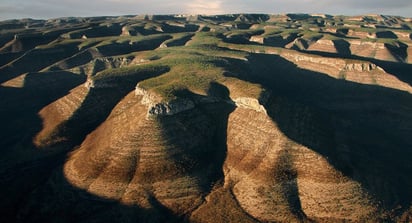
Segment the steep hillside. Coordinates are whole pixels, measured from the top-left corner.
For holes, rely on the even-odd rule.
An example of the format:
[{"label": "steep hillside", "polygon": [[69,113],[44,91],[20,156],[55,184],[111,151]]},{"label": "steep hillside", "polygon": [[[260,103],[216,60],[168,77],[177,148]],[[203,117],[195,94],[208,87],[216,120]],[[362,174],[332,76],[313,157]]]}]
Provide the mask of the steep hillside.
[{"label": "steep hillside", "polygon": [[217,16],[159,15],[2,21],[0,43],[0,147],[2,154],[0,161],[0,222],[410,222],[412,218],[412,163],[412,108],[411,19],[392,16],[362,16],[356,17],[298,14],[273,15],[253,14],[234,14]]}]

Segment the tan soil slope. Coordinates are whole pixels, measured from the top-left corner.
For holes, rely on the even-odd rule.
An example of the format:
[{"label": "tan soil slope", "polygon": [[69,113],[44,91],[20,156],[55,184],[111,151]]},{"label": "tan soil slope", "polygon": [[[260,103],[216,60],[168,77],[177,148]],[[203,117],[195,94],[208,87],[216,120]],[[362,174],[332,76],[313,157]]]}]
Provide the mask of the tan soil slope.
[{"label": "tan soil slope", "polygon": [[264,222],[281,222],[294,221],[298,222],[304,219],[330,220],[335,221],[344,220],[356,220],[369,219],[377,211],[372,202],[360,185],[356,182],[347,178],[331,166],[325,158],[304,146],[295,143],[285,136],[267,115],[246,109],[237,109],[230,115],[228,131],[228,155],[225,164],[225,183],[231,186],[234,194],[240,205],[244,210],[257,219]]},{"label": "tan soil slope", "polygon": [[[116,106],[106,121],[87,137],[80,147],[71,156],[66,164],[64,169],[67,179],[74,185],[102,197],[119,200],[127,204],[136,204],[143,207],[149,205],[148,199],[139,195],[144,194],[150,194],[163,205],[179,215],[188,213],[203,202],[203,197],[207,192],[216,179],[215,173],[218,163],[210,163],[203,159],[208,156],[216,162],[214,154],[219,145],[211,144],[216,127],[215,121],[202,111],[197,109],[170,117],[164,117],[159,120],[146,118],[146,107],[140,103],[141,97],[131,93]],[[209,129],[209,131],[202,131],[202,129]]]},{"label": "tan soil slope", "polygon": [[[346,177],[327,162],[325,158],[311,150],[290,140],[265,113],[245,108],[237,108],[229,116],[227,127],[227,155],[225,163],[219,163],[215,158],[219,156],[214,148],[220,145],[209,145],[216,132],[216,120],[210,119],[220,108],[208,103],[207,108],[197,108],[168,117],[147,118],[145,106],[140,103],[142,97],[129,94],[113,109],[112,113],[102,125],[87,137],[80,147],[70,157],[64,168],[65,175],[71,184],[98,196],[148,208],[153,208],[148,200],[151,195],[163,205],[178,215],[191,215],[191,219],[209,222],[205,217],[211,215],[211,210],[219,210],[227,204],[230,211],[245,216],[245,222],[261,221],[280,222],[310,219],[322,221],[334,221],[370,219],[378,210],[369,196],[358,183]],[[222,166],[224,174],[224,184],[212,187],[217,181],[214,171],[218,171],[214,165]],[[237,221],[229,212],[226,218],[220,217],[221,221]],[[204,157],[211,157],[210,164]]]}]

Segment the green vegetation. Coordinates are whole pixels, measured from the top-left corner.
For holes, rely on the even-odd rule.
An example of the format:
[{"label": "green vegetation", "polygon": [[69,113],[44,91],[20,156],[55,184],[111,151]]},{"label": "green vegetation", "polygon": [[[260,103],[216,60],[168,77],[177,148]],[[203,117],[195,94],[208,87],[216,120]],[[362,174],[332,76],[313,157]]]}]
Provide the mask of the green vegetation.
[{"label": "green vegetation", "polygon": [[97,81],[106,79],[111,78],[117,78],[134,75],[142,73],[159,73],[166,72],[169,68],[166,66],[162,66],[155,64],[146,64],[144,65],[138,65],[119,68],[109,69],[107,69],[98,73],[94,76],[93,75],[93,80]]},{"label": "green vegetation", "polygon": [[179,91],[187,89],[198,94],[206,95],[211,83],[213,82],[217,82],[223,78],[224,69],[218,65],[226,63],[224,59],[213,56],[194,54],[195,50],[187,52],[181,51],[176,54],[172,54],[172,53],[164,55],[162,59],[156,61],[153,63],[171,67],[170,71],[163,75],[143,81],[139,84],[143,88],[152,91],[161,96],[165,101],[170,100],[176,97],[175,93]]}]

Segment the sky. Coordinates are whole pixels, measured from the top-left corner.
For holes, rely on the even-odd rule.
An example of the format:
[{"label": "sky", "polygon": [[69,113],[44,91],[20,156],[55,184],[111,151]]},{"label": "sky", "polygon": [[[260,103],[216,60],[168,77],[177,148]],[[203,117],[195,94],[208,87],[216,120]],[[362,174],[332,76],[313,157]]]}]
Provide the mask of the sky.
[{"label": "sky", "polygon": [[173,2],[164,0],[0,0],[0,20],[26,18],[44,19],[53,18],[75,16],[87,17],[92,16],[127,15],[150,14],[215,14],[238,13],[266,13],[270,14],[291,13],[323,13],[335,15],[349,15],[372,14],[397,15],[408,17],[412,17],[412,0],[209,0],[205,1],[199,0],[182,0]]}]

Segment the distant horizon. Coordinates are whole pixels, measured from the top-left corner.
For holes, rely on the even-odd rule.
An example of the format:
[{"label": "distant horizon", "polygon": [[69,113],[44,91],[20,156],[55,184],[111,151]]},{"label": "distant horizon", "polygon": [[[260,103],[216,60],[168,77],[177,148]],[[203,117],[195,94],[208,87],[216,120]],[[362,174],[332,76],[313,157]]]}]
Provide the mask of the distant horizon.
[{"label": "distant horizon", "polygon": [[32,18],[33,19],[49,19],[69,17],[86,17],[109,16],[142,15],[174,15],[178,14],[195,15],[249,14],[283,14],[292,13],[315,14],[343,15],[348,16],[366,15],[373,14],[399,16],[408,18],[412,18],[412,1],[408,0],[387,1],[385,0],[365,0],[361,1],[353,0],[325,0],[321,2],[313,0],[289,0],[286,2],[281,0],[251,1],[229,0],[211,0],[206,2],[199,0],[184,0],[177,2],[173,2],[162,0],[152,0],[149,2],[144,2],[137,0],[90,0],[86,1],[78,0],[22,0],[18,1],[12,0],[3,0],[0,4],[0,21],[14,19]]},{"label": "distant horizon", "polygon": [[210,16],[233,15],[237,15],[241,14],[248,15],[260,15],[258,14],[267,15],[282,15],[293,14],[312,15],[312,16],[316,15],[320,15],[341,16],[353,17],[362,16],[391,16],[407,18],[412,18],[412,16],[409,17],[407,16],[388,14],[367,13],[365,14],[341,14],[319,13],[315,13],[295,12],[273,13],[246,12],[234,12],[232,13],[210,14],[205,14],[183,13],[175,13],[153,14],[149,13],[133,14],[106,15],[76,16],[66,16],[56,17],[44,18],[40,17],[36,18],[32,17],[10,18],[4,19],[0,19],[0,22],[6,21],[31,19],[32,20],[51,20],[55,19],[74,18],[89,18],[108,17],[112,17],[117,18],[115,17],[140,16],[172,16],[176,15],[193,16]]}]

